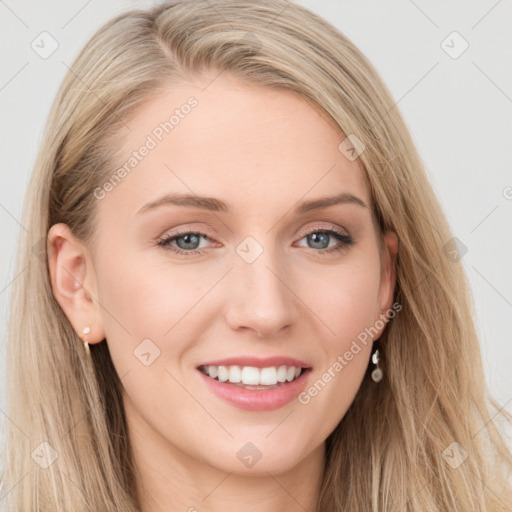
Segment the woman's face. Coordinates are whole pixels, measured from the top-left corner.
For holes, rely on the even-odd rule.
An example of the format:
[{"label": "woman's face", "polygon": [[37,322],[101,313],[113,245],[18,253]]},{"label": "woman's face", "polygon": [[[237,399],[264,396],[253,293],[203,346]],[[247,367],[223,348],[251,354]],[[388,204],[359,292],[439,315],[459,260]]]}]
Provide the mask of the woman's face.
[{"label": "woman's face", "polygon": [[[243,84],[224,74],[207,76],[161,93],[129,120],[123,147],[125,157],[113,169],[111,182],[96,190],[98,215],[95,244],[90,253],[97,306],[96,341],[106,338],[115,368],[121,379],[129,429],[140,456],[155,461],[192,459],[227,472],[259,474],[289,470],[322,446],[324,441],[344,416],[361,383],[370,358],[372,341],[382,333],[382,315],[391,307],[394,282],[392,266],[382,265],[361,161],[350,159],[338,148],[346,136],[318,109],[293,92]],[[297,380],[250,391],[234,383],[219,383],[226,375],[221,361],[237,357],[243,378],[266,379],[293,375],[291,357],[307,368]],[[217,379],[205,375],[199,367],[217,361]],[[322,205],[315,202],[343,194],[358,198]],[[386,249],[396,253],[396,239],[390,234],[385,238]],[[237,368],[229,369],[232,379],[237,380]],[[274,368],[260,372],[253,367]],[[125,172],[116,171],[126,163]]]}]

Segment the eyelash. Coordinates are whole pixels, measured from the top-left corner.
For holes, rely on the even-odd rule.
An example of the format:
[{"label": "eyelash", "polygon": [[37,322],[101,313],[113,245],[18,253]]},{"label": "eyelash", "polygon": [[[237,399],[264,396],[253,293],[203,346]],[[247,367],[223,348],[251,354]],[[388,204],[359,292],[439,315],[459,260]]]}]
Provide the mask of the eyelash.
[{"label": "eyelash", "polygon": [[[313,233],[318,233],[327,234],[334,237],[341,243],[337,246],[329,249],[323,249],[317,250],[309,248],[320,254],[329,253],[338,253],[348,249],[348,247],[354,244],[354,242],[350,236],[331,228],[316,227],[308,229],[301,237],[300,240]],[[196,254],[200,254],[206,249],[198,249],[186,251],[172,246],[171,242],[186,235],[195,235],[204,238],[209,238],[205,233],[188,230],[183,230],[162,238],[157,241],[157,246],[161,247],[183,256],[190,256]]]}]

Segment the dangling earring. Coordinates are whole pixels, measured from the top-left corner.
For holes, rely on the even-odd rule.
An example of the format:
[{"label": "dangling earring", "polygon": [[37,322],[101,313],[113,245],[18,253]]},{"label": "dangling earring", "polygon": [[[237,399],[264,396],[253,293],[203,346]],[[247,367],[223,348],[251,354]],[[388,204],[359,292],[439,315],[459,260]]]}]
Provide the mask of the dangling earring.
[{"label": "dangling earring", "polygon": [[377,383],[381,381],[383,377],[383,372],[381,368],[379,366],[379,351],[377,348],[374,353],[372,355],[372,361],[376,366],[376,368],[372,371],[371,376],[372,380]]},{"label": "dangling earring", "polygon": [[87,356],[90,357],[90,350],[88,342],[85,341],[85,336],[89,334],[91,331],[90,327],[88,326],[86,326],[83,330],[83,335],[82,339],[84,340],[84,345],[85,351]]}]

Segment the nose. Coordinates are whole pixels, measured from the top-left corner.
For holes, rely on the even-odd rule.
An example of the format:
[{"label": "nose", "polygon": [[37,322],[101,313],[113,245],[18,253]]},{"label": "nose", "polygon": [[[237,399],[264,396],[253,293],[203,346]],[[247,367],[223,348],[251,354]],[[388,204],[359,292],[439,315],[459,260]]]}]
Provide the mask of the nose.
[{"label": "nose", "polygon": [[256,336],[267,337],[276,335],[287,328],[290,329],[296,324],[299,317],[299,308],[300,302],[294,293],[290,275],[284,268],[284,263],[279,261],[266,250],[251,264],[238,257],[235,267],[228,277],[229,281],[226,298],[227,304],[226,321],[231,328],[236,331],[253,331]]}]

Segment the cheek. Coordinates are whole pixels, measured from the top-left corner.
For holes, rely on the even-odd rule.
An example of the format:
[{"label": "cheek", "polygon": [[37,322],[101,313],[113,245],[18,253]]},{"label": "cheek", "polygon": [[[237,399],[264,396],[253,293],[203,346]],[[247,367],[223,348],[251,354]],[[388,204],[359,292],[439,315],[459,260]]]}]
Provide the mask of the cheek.
[{"label": "cheek", "polygon": [[317,325],[323,334],[320,341],[323,354],[323,359],[317,369],[315,379],[299,398],[299,402],[307,408],[324,411],[326,420],[325,433],[330,432],[345,414],[357,393],[367,368],[372,346],[372,335],[375,331],[370,330],[379,318],[377,304],[380,274],[377,260],[363,264],[339,268],[332,274],[328,286],[320,287],[309,287],[309,298],[314,305],[312,309],[322,321]]},{"label": "cheek", "polygon": [[[185,407],[190,401],[190,397],[173,378],[176,363],[171,360],[180,360],[181,354],[187,349],[187,340],[193,339],[192,333],[187,334],[184,329],[191,329],[190,311],[200,295],[184,276],[183,271],[164,269],[144,263],[144,257],[138,260],[125,254],[117,260],[113,257],[103,259],[97,272],[99,285],[98,297],[102,306],[104,328],[113,364],[120,378],[126,395],[146,419],[162,416],[162,405],[168,397],[173,407]],[[180,382],[183,377],[176,375]],[[172,418],[167,417],[169,424]]]},{"label": "cheek", "polygon": [[218,278],[210,273],[202,279],[197,279],[197,272],[182,265],[175,265],[163,263],[149,264],[144,256],[127,251],[117,257],[111,252],[106,256],[99,258],[97,267],[98,285],[98,299],[101,305],[105,332],[112,358],[119,374],[124,374],[129,370],[141,366],[136,358],[138,351],[146,347],[154,358],[153,353],[158,355],[154,366],[166,367],[165,362],[170,358],[176,358],[186,349],[186,339],[195,339],[201,318],[206,318],[205,309],[211,307],[212,297],[207,294]]},{"label": "cheek", "polygon": [[378,295],[380,276],[378,260],[368,259],[353,265],[348,265],[338,268],[327,278],[322,279],[323,286],[314,285],[310,283],[304,287],[309,298],[308,305],[312,304],[311,308],[323,322],[326,328],[324,331],[329,350],[346,351],[350,345],[351,341],[375,323],[378,318]]},{"label": "cheek", "polygon": [[[151,269],[145,268],[140,261],[136,262],[125,253],[117,255],[110,251],[108,255],[100,256],[97,266],[98,286],[98,300],[101,305],[102,319],[108,343],[114,362],[125,359],[123,366],[131,362],[128,356],[133,357],[133,352],[142,341],[147,338],[152,339],[156,334],[164,329],[163,325],[154,323],[158,318],[162,319],[167,317],[163,313],[164,305],[157,295],[158,290],[154,284],[155,280],[150,275]],[[168,300],[172,300],[173,294],[169,293]]]}]

